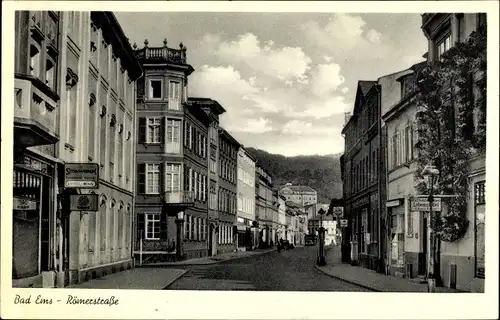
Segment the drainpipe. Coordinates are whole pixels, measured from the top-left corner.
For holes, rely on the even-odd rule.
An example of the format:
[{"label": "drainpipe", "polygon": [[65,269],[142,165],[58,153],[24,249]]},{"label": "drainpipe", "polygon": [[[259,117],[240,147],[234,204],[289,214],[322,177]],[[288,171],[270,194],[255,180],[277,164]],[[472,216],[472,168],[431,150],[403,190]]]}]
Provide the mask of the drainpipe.
[{"label": "drainpipe", "polygon": [[[382,133],[381,100],[381,88],[379,84],[376,85],[378,104],[378,124],[377,126],[379,142],[379,161],[378,166],[382,169],[382,173],[378,175],[378,184],[379,202],[378,200],[379,211],[377,228],[378,238],[378,258],[384,260],[382,256],[383,252],[381,247],[384,245],[383,238],[381,231],[382,230],[381,225],[383,213],[383,208],[382,187],[383,189],[382,180],[382,174],[383,174],[386,175],[385,161],[381,158],[385,158],[385,149],[386,148],[382,149],[383,145]],[[378,264],[377,271],[380,272],[381,270],[381,260]],[[386,262],[383,266],[385,267]]]}]

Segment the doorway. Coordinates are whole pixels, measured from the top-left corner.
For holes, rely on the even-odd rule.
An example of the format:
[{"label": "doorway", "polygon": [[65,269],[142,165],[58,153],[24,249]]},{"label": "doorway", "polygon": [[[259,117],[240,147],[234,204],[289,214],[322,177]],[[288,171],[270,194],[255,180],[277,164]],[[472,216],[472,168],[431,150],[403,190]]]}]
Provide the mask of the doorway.
[{"label": "doorway", "polygon": [[422,252],[420,255],[418,270],[418,274],[421,275],[426,275],[427,271],[427,264],[428,238],[427,218],[428,217],[424,216],[423,221],[423,225],[421,229],[422,241]]}]

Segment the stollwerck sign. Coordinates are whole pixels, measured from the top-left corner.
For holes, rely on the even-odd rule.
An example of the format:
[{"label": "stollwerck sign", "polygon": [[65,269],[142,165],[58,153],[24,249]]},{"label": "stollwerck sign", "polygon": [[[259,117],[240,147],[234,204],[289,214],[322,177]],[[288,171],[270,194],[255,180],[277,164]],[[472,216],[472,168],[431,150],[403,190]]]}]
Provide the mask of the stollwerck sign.
[{"label": "stollwerck sign", "polygon": [[64,187],[69,188],[97,189],[99,186],[99,164],[93,163],[66,163],[64,167]]}]

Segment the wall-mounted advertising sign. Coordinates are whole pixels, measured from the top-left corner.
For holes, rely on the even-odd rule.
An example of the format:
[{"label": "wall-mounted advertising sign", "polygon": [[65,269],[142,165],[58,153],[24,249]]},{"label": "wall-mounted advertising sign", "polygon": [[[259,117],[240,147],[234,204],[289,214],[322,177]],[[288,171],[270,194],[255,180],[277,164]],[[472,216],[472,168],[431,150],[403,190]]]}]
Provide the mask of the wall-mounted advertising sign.
[{"label": "wall-mounted advertising sign", "polygon": [[[413,211],[429,211],[430,207],[429,202],[427,199],[423,199],[413,198],[415,199],[411,199],[410,206],[410,210]],[[433,202],[432,209],[435,213],[441,211],[441,199],[439,198],[435,198]]]},{"label": "wall-mounted advertising sign", "polygon": [[13,210],[37,210],[37,202],[32,200],[25,199],[13,197]]},{"label": "wall-mounted advertising sign", "polygon": [[98,211],[98,195],[96,194],[82,194],[78,195],[70,195],[70,211]]},{"label": "wall-mounted advertising sign", "polygon": [[64,186],[67,188],[95,189],[99,188],[99,164],[93,163],[66,163],[64,167]]}]

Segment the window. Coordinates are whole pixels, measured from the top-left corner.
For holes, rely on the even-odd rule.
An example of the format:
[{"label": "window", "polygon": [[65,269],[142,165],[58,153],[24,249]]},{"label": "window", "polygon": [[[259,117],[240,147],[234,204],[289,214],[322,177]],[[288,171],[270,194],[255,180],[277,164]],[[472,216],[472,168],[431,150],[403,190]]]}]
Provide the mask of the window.
[{"label": "window", "polygon": [[45,78],[45,82],[50,89],[55,90],[55,63],[53,59],[49,57],[49,58],[46,59],[46,65]]},{"label": "window", "polygon": [[162,89],[162,80],[158,80],[150,80],[149,83],[149,98],[152,99],[161,99],[163,98]]},{"label": "window", "polygon": [[485,278],[485,210],[485,181],[475,183],[474,188],[475,217],[475,276],[479,278]]},{"label": "window", "polygon": [[437,42],[436,47],[436,59],[439,60],[441,59],[442,54],[450,49],[451,45],[451,34],[449,33],[443,37]]},{"label": "window", "polygon": [[147,164],[146,167],[146,193],[149,194],[157,194],[160,192],[161,172],[161,165],[159,164]]},{"label": "window", "polygon": [[166,151],[168,153],[180,153],[180,136],[181,124],[181,120],[178,120],[168,119],[167,122]]},{"label": "window", "polygon": [[405,162],[408,162],[412,160],[413,158],[413,134],[412,125],[409,123],[406,127],[406,132],[405,151],[405,155],[406,157]]},{"label": "window", "polygon": [[145,227],[146,231],[145,234],[145,239],[148,240],[159,240],[160,238],[160,214],[145,214]]},{"label": "window", "polygon": [[181,190],[181,182],[180,184],[181,178],[180,180],[181,174],[181,165],[179,164],[167,164],[166,171],[167,171],[166,182],[166,190],[170,192],[177,192]]},{"label": "window", "polygon": [[76,103],[77,85],[67,86],[67,101],[68,121],[66,122],[67,126],[68,135],[67,137],[67,141],[71,146],[75,147],[76,129],[77,122],[76,117],[77,117],[76,112],[77,107]]},{"label": "window", "polygon": [[148,118],[147,121],[148,122],[146,136],[147,136],[146,141],[148,143],[161,143],[161,126],[162,118]]},{"label": "window", "polygon": [[172,110],[179,110],[180,108],[180,82],[173,81],[169,81],[169,97],[168,108]]},{"label": "window", "polygon": [[38,44],[36,44],[32,43],[30,47],[30,74],[35,77],[39,78],[40,76],[40,64],[41,66],[40,59],[40,50]]},{"label": "window", "polygon": [[188,239],[189,241],[191,234],[190,236],[191,228],[190,224],[191,222],[191,217],[190,215],[186,215],[185,220],[186,220],[185,225],[185,239]]}]

